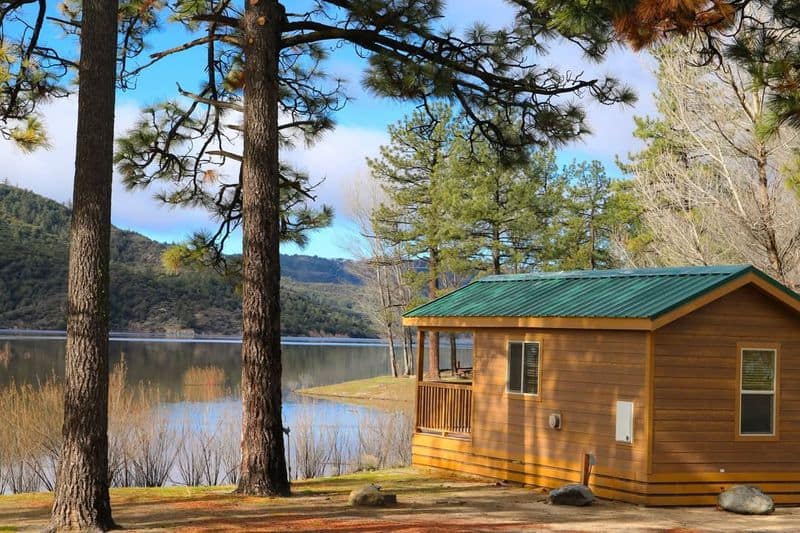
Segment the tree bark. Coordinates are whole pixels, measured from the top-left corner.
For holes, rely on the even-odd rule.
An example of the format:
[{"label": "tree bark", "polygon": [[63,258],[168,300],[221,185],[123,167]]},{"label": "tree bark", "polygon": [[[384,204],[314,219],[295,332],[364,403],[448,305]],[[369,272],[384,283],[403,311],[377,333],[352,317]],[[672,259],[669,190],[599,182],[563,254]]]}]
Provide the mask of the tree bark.
[{"label": "tree bark", "polygon": [[450,356],[451,373],[454,377],[457,366],[457,356],[456,337],[455,333],[449,333]]},{"label": "tree bark", "polygon": [[393,378],[397,378],[398,376],[396,353],[394,343],[394,339],[393,328],[391,324],[387,324],[387,332],[389,347],[389,365],[390,373]]},{"label": "tree bark", "polygon": [[[429,345],[428,368],[429,379],[436,380],[440,379],[440,369],[439,341],[440,335],[438,331],[431,331],[429,334]],[[437,298],[439,287],[438,270],[439,266],[438,261],[438,250],[432,249],[429,252],[429,262],[428,266],[429,270],[428,290],[430,299]]]},{"label": "tree bark", "polygon": [[403,327],[401,325],[402,335],[403,361],[403,376],[408,376],[412,375],[411,360],[411,349],[409,340],[410,338],[410,332],[409,328]]},{"label": "tree bark", "polygon": [[108,369],[109,269],[117,32],[117,0],[84,0],[82,15],[76,153],[69,263],[63,439],[49,530],[107,530],[114,527],[109,496],[108,461]]},{"label": "tree bark", "polygon": [[280,34],[284,13],[282,6],[276,0],[246,0],[243,20],[245,68],[246,76],[244,107],[244,141],[242,183],[243,207],[243,287],[242,399],[243,405],[241,473],[236,493],[252,495],[289,495],[290,489],[286,465],[282,422],[280,320],[279,207],[278,112],[278,58]]},{"label": "tree bark", "polygon": [[762,221],[763,232],[762,239],[763,245],[766,251],[767,258],[775,276],[783,283],[789,283],[779,249],[775,220],[773,216],[773,202],[769,190],[768,161],[767,148],[759,142],[758,156],[756,162],[758,173],[758,179],[756,187],[756,195],[759,208],[759,215]]}]

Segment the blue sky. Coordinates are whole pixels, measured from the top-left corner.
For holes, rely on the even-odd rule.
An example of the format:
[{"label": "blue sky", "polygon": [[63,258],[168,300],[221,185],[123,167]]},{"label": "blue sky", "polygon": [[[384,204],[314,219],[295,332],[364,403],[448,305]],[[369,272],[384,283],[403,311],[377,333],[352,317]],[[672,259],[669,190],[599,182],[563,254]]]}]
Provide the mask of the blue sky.
[{"label": "blue sky", "polygon": [[[304,253],[329,257],[352,257],[358,229],[350,218],[352,193],[367,179],[365,157],[376,155],[379,146],[387,141],[386,127],[410,112],[414,106],[374,97],[359,85],[363,62],[350,48],[342,47],[333,51],[327,65],[330,73],[348,79],[348,94],[354,99],[336,116],[337,128],[312,147],[300,147],[284,156],[296,166],[325,181],[318,190],[318,201],[332,205],[337,213],[334,226],[310,235],[310,245],[301,251],[296,246],[283,246],[284,253]],[[573,160],[596,159],[603,162],[611,175],[618,174],[614,161],[616,155],[624,156],[639,146],[632,136],[634,115],[652,114],[654,82],[648,58],[622,49],[614,50],[604,64],[588,64],[575,48],[554,43],[550,54],[541,58],[541,63],[565,70],[583,70],[588,75],[609,73],[623,79],[637,90],[640,100],[634,108],[607,107],[588,102],[589,122],[594,134],[559,151],[559,161],[564,164]],[[76,98],[54,101],[44,112],[50,133],[52,150],[25,155],[8,143],[0,143],[0,159],[5,162],[0,177],[61,202],[70,199],[74,156],[74,134]],[[114,191],[112,219],[117,226],[138,231],[158,240],[169,242],[180,241],[193,231],[211,226],[207,216],[198,210],[166,208],[151,198],[156,190],[128,192],[117,181]],[[157,63],[139,77],[136,89],[118,94],[117,132],[122,133],[134,123],[140,107],[174,96],[177,82],[192,89],[202,77],[202,49]],[[451,0],[446,7],[446,25],[460,30],[477,20],[496,28],[508,21],[511,11],[502,0]],[[151,49],[155,51],[181,42],[188,34],[174,25],[150,38]],[[63,48],[72,44],[62,41]],[[232,246],[230,252],[241,248]]]}]

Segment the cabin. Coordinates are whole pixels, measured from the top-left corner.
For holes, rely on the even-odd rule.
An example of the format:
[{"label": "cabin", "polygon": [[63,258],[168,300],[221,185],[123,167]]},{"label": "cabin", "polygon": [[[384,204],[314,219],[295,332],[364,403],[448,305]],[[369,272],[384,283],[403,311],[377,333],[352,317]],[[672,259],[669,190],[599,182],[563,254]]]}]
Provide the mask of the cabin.
[{"label": "cabin", "polygon": [[[800,504],[800,296],[750,265],[494,275],[485,277],[406,313],[403,324],[418,328],[416,423],[412,449],[413,464],[550,488],[569,483],[586,482],[598,497],[646,505],[714,505],[720,492],[737,483],[756,484],[779,504]],[[472,334],[472,372],[425,372],[425,360],[438,346],[425,347],[425,339],[439,333]]]}]

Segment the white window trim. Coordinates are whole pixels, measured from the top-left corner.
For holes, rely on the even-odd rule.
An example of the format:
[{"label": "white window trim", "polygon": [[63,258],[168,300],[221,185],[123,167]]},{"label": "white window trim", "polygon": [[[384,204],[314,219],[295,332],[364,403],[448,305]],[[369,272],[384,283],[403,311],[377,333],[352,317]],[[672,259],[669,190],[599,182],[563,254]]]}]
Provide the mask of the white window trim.
[{"label": "white window trim", "polygon": [[[540,396],[541,388],[542,360],[541,341],[508,341],[506,349],[507,372],[506,381],[506,393],[509,394],[535,398]],[[521,387],[524,391],[525,349],[525,344],[534,344],[538,345],[538,354],[537,383],[537,393],[528,393],[520,391],[514,391],[510,389],[510,376],[511,372],[510,357],[510,347],[513,343],[522,345],[521,370]]]},{"label": "white window trim", "polygon": [[[737,426],[737,433],[739,437],[772,437],[776,436],[777,426],[777,408],[778,400],[777,396],[778,360],[778,352],[776,348],[761,348],[753,346],[741,347],[739,353],[739,374],[738,379],[739,383],[738,392],[739,396],[738,405],[739,403]],[[745,351],[765,351],[772,352],[773,357],[774,373],[772,383],[772,389],[769,391],[747,391],[742,388],[743,376],[743,359]],[[773,395],[772,408],[772,433],[742,433],[741,423],[743,408],[741,399],[744,394],[751,395]]]}]

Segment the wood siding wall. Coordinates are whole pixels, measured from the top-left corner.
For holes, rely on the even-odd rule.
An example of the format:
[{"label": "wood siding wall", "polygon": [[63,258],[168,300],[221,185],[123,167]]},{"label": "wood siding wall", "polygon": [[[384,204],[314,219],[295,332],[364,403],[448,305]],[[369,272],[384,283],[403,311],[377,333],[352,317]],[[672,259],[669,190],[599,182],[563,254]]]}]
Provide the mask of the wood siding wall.
[{"label": "wood siding wall", "polygon": [[[753,286],[745,286],[655,332],[653,455],[651,481],[656,484],[673,482],[673,494],[706,494],[702,501],[712,503],[720,490],[736,482],[748,482],[760,485],[782,503],[800,503],[800,413],[800,320],[795,313]],[[738,438],[736,404],[739,384],[737,372],[738,344],[755,346],[779,344],[778,440],[772,441]],[[698,496],[675,496],[675,502],[698,501]]]},{"label": "wood siding wall", "polygon": [[[754,286],[749,284],[653,332],[590,330],[476,330],[475,337],[472,434],[470,442],[418,434],[413,439],[413,464],[440,468],[551,488],[580,480],[583,453],[594,453],[597,461],[590,483],[597,496],[650,505],[714,505],[720,492],[737,483],[757,484],[779,504],[800,504],[800,316]],[[779,346],[777,440],[745,440],[737,435],[738,346]],[[522,398],[506,393],[507,345],[509,340],[541,341],[541,399]],[[633,446],[615,442],[615,401],[634,401],[635,430]],[[547,417],[556,411],[562,414],[563,430],[550,430]]]},{"label": "wood siding wall", "polygon": [[[596,493],[601,496],[641,501],[635,494],[643,492],[647,461],[645,368],[648,337],[647,332],[580,330],[477,330],[474,335],[475,348],[474,357],[472,442],[448,443],[435,437],[416,435],[414,441],[414,462],[419,465],[439,467],[547,487],[580,481],[584,454],[593,453],[596,458],[592,479]],[[506,393],[507,365],[507,346],[509,341],[537,341],[541,343],[541,381],[539,399]],[[634,444],[617,443],[615,439],[615,406],[617,400],[634,401]],[[562,430],[549,429],[548,418],[551,413],[561,413]]]}]

